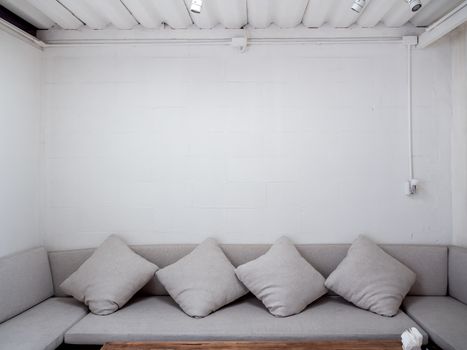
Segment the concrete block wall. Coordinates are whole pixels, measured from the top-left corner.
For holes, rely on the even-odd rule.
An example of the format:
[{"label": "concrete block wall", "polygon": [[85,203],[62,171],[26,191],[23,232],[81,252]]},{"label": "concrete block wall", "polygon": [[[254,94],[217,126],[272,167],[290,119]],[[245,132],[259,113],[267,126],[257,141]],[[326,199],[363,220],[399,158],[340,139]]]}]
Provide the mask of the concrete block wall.
[{"label": "concrete block wall", "polygon": [[40,228],[40,193],[42,185],[40,179],[40,165],[43,152],[40,136],[41,132],[41,51],[20,40],[8,33],[0,30],[0,257],[43,244],[43,239]]},{"label": "concrete block wall", "polygon": [[414,130],[415,176],[420,179],[420,192],[413,199],[404,196],[403,183],[408,179],[406,49],[399,45],[296,45],[252,46],[243,54],[223,46],[127,46],[47,49],[44,54],[45,177],[45,232],[47,246],[54,249],[96,246],[110,233],[118,233],[132,243],[199,242],[210,235],[224,242],[271,242],[282,235],[289,235],[296,243],[349,242],[362,232],[384,243],[449,243],[451,239],[450,140],[451,107],[450,47],[448,41],[442,41],[430,48],[414,52]]}]

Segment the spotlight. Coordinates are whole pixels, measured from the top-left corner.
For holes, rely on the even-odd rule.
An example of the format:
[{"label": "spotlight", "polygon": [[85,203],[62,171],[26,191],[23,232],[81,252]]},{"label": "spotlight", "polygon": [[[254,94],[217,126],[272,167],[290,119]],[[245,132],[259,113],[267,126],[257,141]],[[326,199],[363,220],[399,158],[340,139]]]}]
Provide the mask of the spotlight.
[{"label": "spotlight", "polygon": [[421,0],[406,0],[406,1],[409,5],[410,8],[412,12],[416,12],[417,11],[422,7],[422,3]]},{"label": "spotlight", "polygon": [[190,11],[194,13],[200,14],[202,6],[203,2],[203,0],[192,0],[191,3]]},{"label": "spotlight", "polygon": [[363,10],[364,6],[365,6],[366,0],[354,0],[353,5],[352,3],[351,9],[356,12],[359,13]]}]

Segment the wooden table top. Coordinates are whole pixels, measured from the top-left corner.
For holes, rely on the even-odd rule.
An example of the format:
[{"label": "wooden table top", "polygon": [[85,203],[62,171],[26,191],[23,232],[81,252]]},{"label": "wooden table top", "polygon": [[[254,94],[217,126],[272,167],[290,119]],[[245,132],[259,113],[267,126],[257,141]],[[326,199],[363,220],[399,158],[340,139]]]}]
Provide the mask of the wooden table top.
[{"label": "wooden table top", "polygon": [[190,342],[122,342],[106,343],[101,350],[286,350],[380,350],[402,350],[401,341],[395,340],[351,340],[349,341],[320,341],[298,342],[258,341],[234,341]]}]

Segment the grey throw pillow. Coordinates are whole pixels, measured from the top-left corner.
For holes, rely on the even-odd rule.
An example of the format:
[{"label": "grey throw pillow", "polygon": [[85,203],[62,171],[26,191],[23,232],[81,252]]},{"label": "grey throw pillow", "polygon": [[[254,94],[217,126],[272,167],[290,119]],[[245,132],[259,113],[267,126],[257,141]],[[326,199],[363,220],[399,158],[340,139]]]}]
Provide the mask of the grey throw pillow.
[{"label": "grey throw pillow", "polygon": [[402,302],[405,296],[410,290],[416,279],[416,274],[400,262],[389,255],[369,239],[360,236],[350,247],[346,256],[343,260],[327,279],[325,283],[326,287],[330,289],[347,300],[359,307],[384,316],[393,316],[397,313]]},{"label": "grey throw pillow", "polygon": [[238,277],[244,284],[257,298],[261,300],[271,313],[276,316],[289,316],[300,312],[308,305],[326,293],[327,291],[324,285],[325,278],[311,265],[303,258],[288,238],[282,237],[274,243],[267,253],[254,260],[237,267],[235,271]]},{"label": "grey throw pillow", "polygon": [[237,278],[234,272],[234,267],[225,255],[214,239],[209,238],[199,245],[190,253],[173,264],[161,269],[157,272],[157,276],[170,295],[186,314],[193,317],[204,317],[216,310],[244,295],[248,292]]},{"label": "grey throw pillow", "polygon": [[72,296],[87,305],[92,313],[99,315],[106,315],[114,312],[126,304],[130,298],[148,282],[152,278],[153,278],[158,267],[135,253],[120,239],[116,236],[112,235],[103,242],[94,252],[91,257],[87,260],[71,275],[63,282],[60,286],[65,293]]}]

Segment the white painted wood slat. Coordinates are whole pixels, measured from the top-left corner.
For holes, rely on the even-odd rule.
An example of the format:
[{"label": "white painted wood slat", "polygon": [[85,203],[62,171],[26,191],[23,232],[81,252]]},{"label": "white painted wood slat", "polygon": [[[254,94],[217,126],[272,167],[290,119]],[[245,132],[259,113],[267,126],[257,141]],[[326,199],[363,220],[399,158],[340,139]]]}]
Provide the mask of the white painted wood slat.
[{"label": "white painted wood slat", "polygon": [[247,0],[248,16],[248,23],[255,28],[267,28],[269,25],[274,24],[282,28],[289,28],[297,26],[301,23],[308,4],[308,0]]},{"label": "white painted wood slat", "polygon": [[117,1],[113,0],[88,0],[88,4],[92,7],[103,17],[107,18],[109,22],[119,29],[130,29],[137,25],[138,23],[131,13],[127,9],[120,0]]},{"label": "white painted wood slat", "polygon": [[153,29],[161,27],[162,23],[162,19],[158,13],[154,5],[152,0],[122,0],[123,3],[128,9],[139,23],[144,27],[149,29]]},{"label": "white painted wood slat", "polygon": [[422,0],[423,6],[419,12],[412,12],[405,0],[367,0],[367,5],[360,14],[351,10],[352,0],[203,0],[202,12],[198,14],[189,11],[192,0],[0,0],[0,4],[40,29],[49,29],[53,27],[74,30],[82,27],[100,30],[110,25],[118,29],[129,30],[139,25],[147,29],[161,29],[164,23],[174,29],[198,28],[203,29],[221,28],[232,29],[240,29],[247,25],[255,29],[263,29],[273,25],[282,28],[294,28],[302,25],[309,28],[317,28],[327,25],[336,28],[360,27],[369,28],[380,25],[395,28],[402,27],[409,22],[416,26],[428,26],[461,3],[464,0]]},{"label": "white painted wood slat", "polygon": [[[401,1],[395,5],[384,17],[383,22],[386,26],[391,27],[400,27],[404,25],[413,17],[418,13],[416,12],[412,12],[408,4],[404,1]],[[422,0],[422,8],[427,6],[432,0]],[[440,1],[436,0],[434,1]]]},{"label": "white painted wood slat", "polygon": [[338,28],[346,28],[352,25],[365,10],[365,7],[360,14],[351,9],[352,0],[348,1],[341,1],[334,2],[334,5],[331,10],[329,22],[333,27]]},{"label": "white painted wood slat", "polygon": [[99,13],[92,7],[89,4],[86,0],[60,0],[61,3],[67,8],[76,16],[89,27],[93,29],[103,29],[108,26],[110,22],[107,18],[103,16]]},{"label": "white painted wood slat", "polygon": [[[190,13],[191,18],[197,27],[204,29],[210,29],[220,24],[226,28],[233,29],[238,29],[244,26],[247,22],[246,0],[211,0],[203,2],[202,10],[200,14],[194,13]],[[185,0],[185,3],[188,9],[191,4],[191,0]]]},{"label": "white painted wood slat", "polygon": [[428,26],[430,25],[460,4],[464,0],[438,0],[430,2],[429,6],[423,7],[416,14],[411,20],[411,24],[412,23],[417,26]]},{"label": "white painted wood slat", "polygon": [[189,14],[188,9],[186,5],[183,0],[153,0],[154,7],[159,15],[162,19],[164,23],[166,23],[171,27],[175,29],[185,29],[193,24]]},{"label": "white painted wood slat", "polygon": [[83,23],[58,1],[56,0],[27,0],[31,5],[35,7],[56,23],[63,29],[77,29],[83,26]]},{"label": "white painted wood slat", "polygon": [[304,14],[303,20],[303,24],[307,27],[319,28],[328,21],[331,12],[334,5],[337,0],[328,0],[324,1],[320,0],[310,0]]},{"label": "white painted wood slat", "polygon": [[24,19],[36,27],[40,29],[49,29],[54,25],[54,21],[52,20],[42,12],[25,0],[0,0],[0,4],[6,8],[20,17]]},{"label": "white painted wood slat", "polygon": [[366,7],[364,11],[361,15],[358,20],[358,24],[362,27],[373,27],[377,25],[383,18],[400,0],[371,0]]}]

